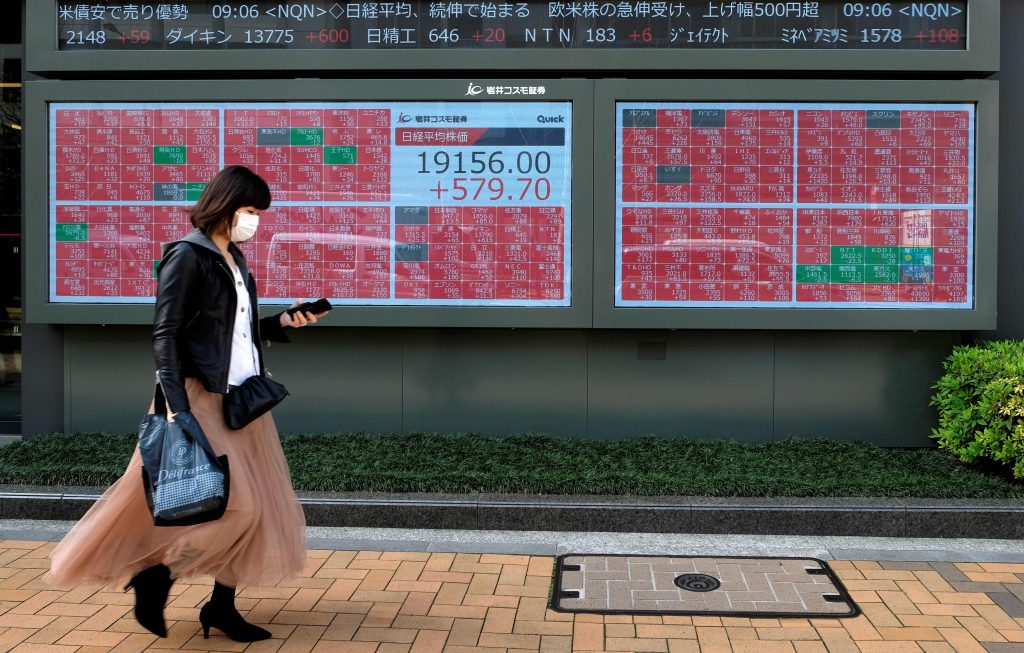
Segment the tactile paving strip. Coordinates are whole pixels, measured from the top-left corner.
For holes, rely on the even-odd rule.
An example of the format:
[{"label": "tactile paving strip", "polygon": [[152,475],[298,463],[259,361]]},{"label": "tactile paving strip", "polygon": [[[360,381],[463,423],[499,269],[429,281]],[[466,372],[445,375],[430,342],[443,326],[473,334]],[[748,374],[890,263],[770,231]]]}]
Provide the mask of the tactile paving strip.
[{"label": "tactile paving strip", "polygon": [[859,610],[840,581],[824,561],[815,558],[652,556],[566,554],[558,557],[556,562],[552,609],[564,612],[610,614],[620,613],[776,617],[845,617],[858,615]]}]

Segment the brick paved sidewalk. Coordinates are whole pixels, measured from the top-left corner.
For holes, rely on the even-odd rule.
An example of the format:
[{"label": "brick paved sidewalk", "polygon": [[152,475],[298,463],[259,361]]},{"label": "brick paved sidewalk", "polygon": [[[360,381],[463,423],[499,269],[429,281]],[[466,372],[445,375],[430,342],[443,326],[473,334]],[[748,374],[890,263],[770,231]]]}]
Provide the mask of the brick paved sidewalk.
[{"label": "brick paved sidewalk", "polygon": [[161,640],[140,629],[130,614],[134,596],[115,587],[83,586],[67,592],[49,590],[41,581],[54,543],[0,540],[0,652],[84,653],[157,651],[338,652],[378,653],[566,651],[663,651],[671,653],[1017,653],[1024,653],[1024,564],[932,563],[857,561],[829,562],[865,613],[853,619],[770,619],[575,615],[552,612],[546,606],[554,558],[507,555],[314,550],[304,576],[278,587],[241,589],[237,604],[250,620],[269,627],[275,638],[246,646],[220,636],[202,639],[197,612],[208,597],[213,581],[175,584],[166,613],[170,637]]}]

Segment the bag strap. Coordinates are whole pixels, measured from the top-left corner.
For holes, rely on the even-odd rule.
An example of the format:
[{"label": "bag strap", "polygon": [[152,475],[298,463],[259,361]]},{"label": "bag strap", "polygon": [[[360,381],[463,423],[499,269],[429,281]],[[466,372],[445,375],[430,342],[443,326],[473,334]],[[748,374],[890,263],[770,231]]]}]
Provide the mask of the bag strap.
[{"label": "bag strap", "polygon": [[154,394],[154,410],[156,415],[166,416],[167,410],[166,400],[163,392],[161,383],[158,379],[155,385]]},{"label": "bag strap", "polygon": [[182,431],[186,435],[201,446],[212,459],[216,459],[217,456],[201,427],[193,415],[187,411],[182,411],[175,419],[175,423],[179,423]]},{"label": "bag strap", "polygon": [[[189,411],[181,411],[175,419],[176,424],[180,420],[179,426],[185,435],[199,444],[212,459],[216,459],[217,455],[198,422]],[[155,385],[154,396],[154,413],[166,419],[167,411],[166,401],[159,379]]]}]

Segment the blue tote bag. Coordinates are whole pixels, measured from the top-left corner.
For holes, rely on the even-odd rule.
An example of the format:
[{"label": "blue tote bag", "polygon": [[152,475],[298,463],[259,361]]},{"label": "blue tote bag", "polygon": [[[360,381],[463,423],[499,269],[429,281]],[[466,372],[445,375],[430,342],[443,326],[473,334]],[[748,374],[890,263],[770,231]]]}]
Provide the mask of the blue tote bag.
[{"label": "blue tote bag", "polygon": [[227,456],[217,456],[194,416],[188,411],[179,412],[172,422],[168,422],[166,404],[161,387],[157,384],[155,392],[155,413],[145,416],[139,426],[139,448],[143,463],[142,475],[146,500],[157,526],[180,526],[197,524],[215,520],[222,516],[226,508],[229,495],[229,472]]}]

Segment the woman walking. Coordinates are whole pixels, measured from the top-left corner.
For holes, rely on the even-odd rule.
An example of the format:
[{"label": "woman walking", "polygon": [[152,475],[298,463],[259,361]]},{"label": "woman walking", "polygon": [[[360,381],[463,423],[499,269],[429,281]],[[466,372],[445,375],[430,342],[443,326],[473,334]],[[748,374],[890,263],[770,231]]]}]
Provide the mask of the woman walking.
[{"label": "woman walking", "polygon": [[216,521],[191,526],[155,527],[144,497],[140,455],[137,448],[123,477],[113,484],[54,550],[47,581],[63,588],[83,582],[128,582],[136,596],[135,615],[140,624],[158,636],[167,636],[163,610],[174,579],[208,574],[216,580],[211,598],[199,614],[205,638],[212,626],[236,641],[254,641],[270,637],[269,631],[246,622],[234,607],[234,595],[237,584],[272,584],[300,572],[305,565],[304,516],[294,493],[274,421],[269,412],[239,430],[230,430],[223,417],[224,395],[251,376],[265,374],[260,339],[288,342],[285,330],[315,323],[320,315],[285,312],[258,320],[256,285],[241,251],[234,244],[254,236],[261,212],[271,204],[271,193],[265,181],[244,166],[229,166],[215,175],[190,213],[194,230],[181,240],[167,245],[159,268],[153,335],[153,349],[159,385],[167,402],[168,417],[188,410],[196,418],[218,455],[227,455],[231,471],[230,496],[225,514]]}]

